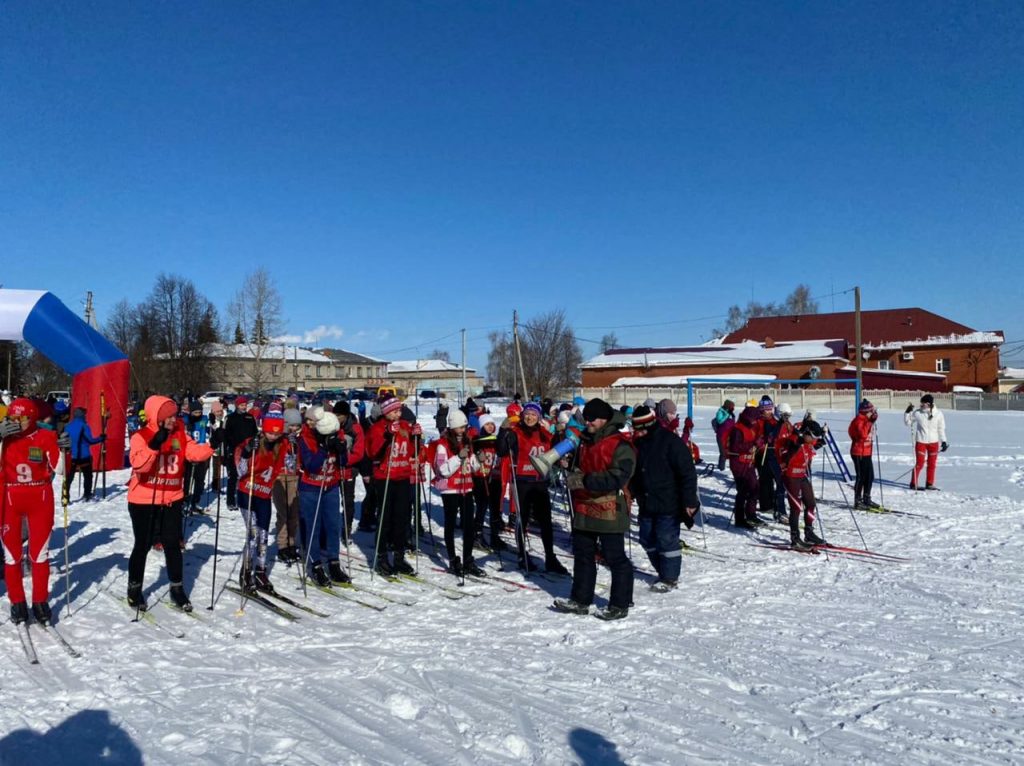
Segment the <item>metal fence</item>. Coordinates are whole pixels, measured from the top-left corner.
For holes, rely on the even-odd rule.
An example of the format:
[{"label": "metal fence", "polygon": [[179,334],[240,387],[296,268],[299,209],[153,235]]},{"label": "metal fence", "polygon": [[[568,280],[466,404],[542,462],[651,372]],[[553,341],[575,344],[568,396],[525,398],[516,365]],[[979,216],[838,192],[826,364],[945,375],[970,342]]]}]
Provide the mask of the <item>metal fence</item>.
[{"label": "metal fence", "polygon": [[[727,398],[740,407],[750,399],[759,400],[766,392],[777,402],[788,402],[796,411],[810,409],[855,411],[857,403],[854,390],[828,387],[779,389],[770,387],[716,388],[694,388],[694,406],[721,406]],[[687,405],[687,387],[642,388],[638,387],[599,388],[569,389],[560,392],[553,398],[559,401],[567,401],[578,395],[588,400],[597,396],[616,406],[624,404],[635,406],[649,398],[656,400],[670,398],[681,408]],[[965,411],[1024,411],[1024,394],[1010,393],[932,393],[938,409]],[[866,390],[863,395],[880,410],[904,410],[908,404],[917,405],[925,391]]]}]

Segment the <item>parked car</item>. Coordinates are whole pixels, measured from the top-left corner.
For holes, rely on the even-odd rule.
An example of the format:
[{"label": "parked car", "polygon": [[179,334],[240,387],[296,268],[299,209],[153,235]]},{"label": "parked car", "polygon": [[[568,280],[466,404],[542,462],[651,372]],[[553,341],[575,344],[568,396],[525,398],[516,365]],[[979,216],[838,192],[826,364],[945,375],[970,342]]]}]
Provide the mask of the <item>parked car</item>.
[{"label": "parked car", "polygon": [[429,389],[425,389],[418,392],[418,397],[424,399],[432,399],[437,398],[437,392]]},{"label": "parked car", "polygon": [[485,390],[478,396],[474,398],[477,400],[502,399],[507,398],[507,395],[499,390]]},{"label": "parked car", "polygon": [[62,390],[56,390],[47,392],[46,399],[54,398],[58,402],[62,402],[65,404],[70,405],[71,396],[70,391]]},{"label": "parked car", "polygon": [[349,400],[356,400],[371,401],[375,400],[376,396],[375,392],[364,389],[357,389],[355,388],[350,390],[349,395]]},{"label": "parked car", "polygon": [[223,391],[207,391],[199,397],[200,402],[207,408],[215,402],[223,399],[226,402],[233,401],[236,395],[232,393]]}]

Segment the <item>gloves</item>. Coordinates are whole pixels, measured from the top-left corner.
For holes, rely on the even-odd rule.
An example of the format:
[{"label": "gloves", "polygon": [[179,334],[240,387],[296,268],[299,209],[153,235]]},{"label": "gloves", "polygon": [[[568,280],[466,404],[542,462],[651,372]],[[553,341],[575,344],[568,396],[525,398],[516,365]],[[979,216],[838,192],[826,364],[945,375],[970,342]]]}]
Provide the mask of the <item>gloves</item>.
[{"label": "gloves", "polygon": [[941,444],[940,451],[943,452],[947,451],[949,446],[947,442],[943,441]]},{"label": "gloves", "polygon": [[244,476],[248,474],[249,462],[247,458],[243,457],[237,462],[236,467],[237,472],[240,476]]},{"label": "gloves", "polygon": [[905,411],[905,414],[910,414],[913,410],[914,409],[913,404],[908,404],[908,405]]},{"label": "gloves", "polygon": [[70,434],[64,431],[58,439],[58,447],[62,450],[69,450],[71,446],[71,441]]},{"label": "gloves", "polygon": [[325,446],[327,450],[337,455],[345,454],[346,447],[345,442],[335,434],[328,436],[325,442]]},{"label": "gloves", "polygon": [[568,473],[566,479],[566,483],[569,490],[579,490],[584,489],[584,473],[578,470],[573,470]]},{"label": "gloves", "polygon": [[458,454],[460,460],[464,461],[468,458],[469,454],[469,447],[463,447]]},{"label": "gloves", "polygon": [[400,421],[393,421],[388,425],[387,430],[392,434],[398,434],[403,430],[402,425]]},{"label": "gloves", "polygon": [[5,438],[21,431],[20,423],[13,420],[4,420],[0,425],[0,438]]},{"label": "gloves", "polygon": [[243,459],[246,459],[250,458],[254,450],[253,447],[253,442],[250,441],[247,445],[242,448],[241,454]]},{"label": "gloves", "polygon": [[160,427],[149,441],[147,446],[154,451],[159,451],[168,438],[170,433],[168,429]]},{"label": "gloves", "polygon": [[96,438],[98,439],[97,443],[102,443],[106,441],[107,439],[107,435],[105,434],[101,434]]},{"label": "gloves", "polygon": [[412,426],[411,433],[414,436],[421,436],[423,432],[422,426],[417,422]]},{"label": "gloves", "polygon": [[694,518],[697,512],[697,508],[684,508],[681,512],[681,521],[686,525],[687,529],[692,529],[694,522]]},{"label": "gloves", "polygon": [[684,429],[691,430],[694,428],[694,423],[690,417],[686,417],[684,423]]}]

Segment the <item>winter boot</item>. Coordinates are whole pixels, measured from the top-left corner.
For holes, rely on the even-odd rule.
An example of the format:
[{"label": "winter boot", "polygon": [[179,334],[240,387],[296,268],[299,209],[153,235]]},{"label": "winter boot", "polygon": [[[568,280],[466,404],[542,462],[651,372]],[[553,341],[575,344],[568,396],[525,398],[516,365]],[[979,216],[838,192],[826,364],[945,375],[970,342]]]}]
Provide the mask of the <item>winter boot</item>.
[{"label": "winter boot", "polygon": [[266,568],[256,568],[252,575],[252,583],[255,590],[261,591],[272,595],[276,593],[267,573]]},{"label": "winter boot", "polygon": [[568,576],[569,572],[553,554],[546,557],[545,562],[545,571],[550,574]]},{"label": "winter boot", "polygon": [[498,534],[492,534],[490,548],[495,552],[501,552],[509,549],[508,544],[503,541]]},{"label": "winter boot", "polygon": [[825,540],[821,538],[814,533],[813,528],[809,526],[805,526],[804,535],[804,540],[811,545],[825,545]]},{"label": "winter boot", "polygon": [[404,558],[399,556],[395,560],[393,568],[395,573],[402,575],[411,576],[415,576],[415,570]]},{"label": "winter boot", "polygon": [[28,607],[26,602],[21,602],[17,603],[12,603],[10,608],[11,620],[15,625],[22,623],[27,622],[28,618]]},{"label": "winter boot", "polygon": [[394,576],[394,571],[384,556],[381,556],[378,561],[375,567],[376,573],[386,577],[390,577]]},{"label": "winter boot", "polygon": [[665,593],[675,589],[677,586],[677,581],[667,580],[659,580],[650,585],[650,591],[658,593]]},{"label": "winter boot", "polygon": [[328,561],[328,575],[333,584],[347,584],[351,582],[351,579],[342,569],[338,560]]},{"label": "winter boot", "polygon": [[877,510],[882,508],[881,504],[876,503],[869,497],[865,497],[862,502],[863,506],[867,509],[872,510]]},{"label": "winter boot", "polygon": [[926,484],[925,490],[930,491],[940,491],[938,487],[937,487],[932,484]]},{"label": "winter boot", "polygon": [[462,577],[464,573],[462,562],[459,556],[456,556],[451,559],[448,569],[448,571],[458,577]]},{"label": "winter boot", "polygon": [[315,585],[322,588],[331,586],[330,580],[321,563],[316,563],[312,568],[311,577]]},{"label": "winter boot", "polygon": [[191,612],[193,607],[181,583],[175,584],[172,583],[169,591],[171,600],[178,608],[185,612]]},{"label": "winter boot", "polygon": [[486,572],[473,560],[469,560],[464,567],[464,574],[480,578],[486,577]]},{"label": "winter boot", "polygon": [[588,614],[590,610],[589,605],[583,605],[571,599],[556,598],[553,602],[552,608],[556,611],[564,613],[582,615]]},{"label": "winter boot", "polygon": [[296,546],[287,546],[280,549],[277,555],[277,559],[284,564],[289,565],[296,563],[298,560],[298,554]]},{"label": "winter boot", "polygon": [[47,602],[35,602],[32,606],[32,611],[35,618],[36,622],[42,625],[49,625],[51,621],[52,617],[50,606]]},{"label": "winter boot", "polygon": [[139,609],[141,611],[146,611],[148,607],[143,595],[142,583],[128,583],[127,600],[130,607]]},{"label": "winter boot", "polygon": [[606,608],[599,610],[594,615],[600,619],[608,621],[622,619],[628,616],[628,608],[614,606],[609,604]]}]

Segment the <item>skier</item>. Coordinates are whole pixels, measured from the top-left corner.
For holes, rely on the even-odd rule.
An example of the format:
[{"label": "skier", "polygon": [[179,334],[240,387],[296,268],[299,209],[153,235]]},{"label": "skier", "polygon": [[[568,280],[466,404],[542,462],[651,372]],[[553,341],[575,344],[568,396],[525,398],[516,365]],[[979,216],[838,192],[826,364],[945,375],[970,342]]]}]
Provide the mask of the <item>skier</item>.
[{"label": "skier", "polygon": [[905,424],[913,428],[913,432],[916,460],[910,484],[910,489],[922,489],[919,484],[919,475],[927,460],[926,490],[938,490],[934,485],[937,460],[939,451],[945,452],[948,448],[943,413],[934,407],[934,397],[930,394],[924,394],[920,400],[920,407],[915,411],[912,404],[908,405],[904,418]]},{"label": "skier", "polygon": [[342,471],[342,486],[346,529],[345,531],[346,539],[350,539],[354,529],[355,507],[355,477],[357,472],[356,467],[363,459],[365,452],[365,441],[364,432],[356,417],[352,415],[350,403],[346,400],[341,400],[334,405],[333,410],[339,421],[342,437],[346,443],[347,453],[347,462]]},{"label": "skier", "polygon": [[298,535],[300,511],[298,492],[297,449],[297,437],[302,424],[302,416],[295,407],[284,409],[285,437],[289,444],[289,450],[285,457],[284,468],[278,475],[272,491],[272,501],[276,509],[275,524],[275,536],[277,544],[277,559],[289,565],[298,561],[299,557],[296,542]]},{"label": "skier", "polygon": [[735,426],[730,430],[728,448],[730,460],[730,469],[733,475],[736,487],[736,497],[734,505],[734,525],[744,529],[752,529],[764,523],[756,514],[758,481],[754,465],[754,456],[760,440],[757,431],[757,424],[760,417],[757,407],[748,405],[741,413]]},{"label": "skier", "polygon": [[859,405],[857,414],[848,427],[848,434],[851,440],[851,456],[855,471],[854,509],[871,509],[880,507],[870,499],[874,479],[873,454],[874,433],[878,414],[873,404],[865,398]]},{"label": "skier", "polygon": [[360,507],[360,517],[356,531],[372,533],[377,532],[378,522],[377,498],[374,482],[374,462],[368,454],[368,447],[365,441],[373,424],[381,417],[379,404],[375,402],[367,415],[364,400],[358,400],[359,424],[363,431],[364,437],[364,446],[363,457],[356,467],[364,487],[364,497]]},{"label": "skier", "polygon": [[[433,485],[441,494],[444,514],[444,539],[449,562],[449,571],[459,577],[465,574],[483,577],[486,573],[474,562],[473,547],[475,536],[475,521],[472,492],[474,471],[479,471],[480,464],[472,450],[466,432],[468,425],[467,416],[460,410],[452,410],[449,414],[447,427],[434,445],[431,466],[434,474]],[[456,554],[455,541],[455,530],[460,518],[462,531],[462,558]]]},{"label": "skier", "polygon": [[774,444],[781,422],[775,417],[775,405],[770,396],[764,395],[759,402],[761,444],[755,456],[755,461],[759,484],[759,503],[762,513],[771,512],[774,520],[778,522],[785,521],[786,515],[785,490],[781,468],[777,460]]},{"label": "skier", "polygon": [[50,623],[48,546],[54,519],[54,497],[52,482],[61,456],[55,431],[38,428],[39,406],[30,399],[19,397],[8,406],[6,419],[0,426],[2,461],[0,465],[0,480],[3,486],[1,531],[5,562],[4,572],[11,609],[11,620],[16,624],[28,621],[28,611],[22,573],[23,545],[22,531],[24,521],[28,526],[29,559],[31,563],[33,614],[38,623]]},{"label": "skier", "polygon": [[[202,500],[205,489],[206,474],[209,466],[209,461],[197,462],[189,461],[186,466],[185,481],[186,500],[185,509],[189,514],[202,514],[206,511],[202,506]],[[197,444],[204,445],[209,443],[209,420],[203,413],[202,403],[198,400],[193,400],[189,405],[189,415],[184,419],[186,427],[193,441]]]},{"label": "skier", "polygon": [[612,579],[608,606],[596,614],[600,619],[611,620],[625,618],[632,602],[634,573],[632,563],[626,554],[624,538],[629,529],[629,510],[624,492],[634,471],[637,457],[624,430],[625,417],[600,398],[594,398],[584,406],[583,417],[587,427],[573,456],[573,468],[567,476],[567,485],[572,495],[574,509],[573,532],[574,570],[570,599],[555,599],[553,606],[558,611],[585,615],[592,604],[596,582],[596,562],[597,548],[600,543],[604,562],[611,571]]},{"label": "skier", "polygon": [[291,452],[290,442],[285,438],[286,424],[282,413],[268,413],[262,420],[262,436],[247,440],[237,447],[234,457],[239,478],[237,493],[240,509],[248,531],[240,577],[240,586],[247,591],[259,590],[274,594],[274,589],[267,574],[266,555],[271,514],[271,498],[277,478],[285,471],[286,462]]},{"label": "skier", "polygon": [[184,494],[184,464],[186,460],[205,461],[213,455],[210,445],[198,445],[189,437],[177,415],[178,407],[170,398],[156,395],[148,397],[144,406],[146,425],[130,437],[129,458],[132,470],[127,493],[128,507],[135,539],[128,566],[128,604],[144,611],[147,606],[141,589],[147,555],[154,537],[162,542],[170,588],[170,598],[182,610],[191,611],[192,607],[182,583],[182,552],[179,544],[182,522],[182,509]]},{"label": "skier", "polygon": [[520,517],[516,530],[520,567],[529,570],[537,568],[528,560],[525,544],[526,529],[532,520],[540,527],[542,543],[545,551],[545,571],[568,576],[568,572],[555,556],[551,505],[548,479],[540,475],[530,460],[530,456],[542,454],[552,447],[552,434],[541,422],[542,412],[539,404],[531,401],[522,407],[518,422],[510,424],[511,416],[502,425],[497,447],[497,454],[501,457],[509,457],[514,466],[515,484],[515,495],[520,506],[516,510]]},{"label": "skier", "polygon": [[662,426],[648,407],[641,405],[633,413],[633,444],[636,450],[636,468],[629,485],[631,493],[639,504],[639,533],[640,541],[659,577],[658,581],[651,586],[652,591],[665,592],[676,587],[680,575],[681,555],[679,536],[681,520],[690,529],[699,504],[697,493],[697,476],[691,454],[684,444]]},{"label": "skier", "polygon": [[[366,436],[367,453],[374,462],[373,483],[379,510],[379,525],[375,555],[377,571],[386,576],[394,574],[414,575],[414,570],[404,559],[411,519],[411,509],[413,438],[423,435],[419,423],[410,424],[402,420],[402,401],[387,394],[379,403],[381,416],[371,427]],[[389,564],[386,549],[390,544],[393,558]]]},{"label": "skier", "polygon": [[81,471],[83,478],[83,501],[91,501],[93,497],[93,458],[91,446],[102,443],[107,438],[103,434],[94,437],[89,426],[86,421],[86,409],[82,407],[75,407],[72,418],[68,423],[64,431],[69,437],[71,460],[66,480],[69,488],[73,482],[76,472]]},{"label": "skier", "polygon": [[719,449],[718,470],[724,470],[725,465],[728,454],[728,441],[729,433],[735,424],[734,410],[735,406],[733,401],[727,399],[716,413],[712,423],[712,428],[716,436],[716,441]]},{"label": "skier", "polygon": [[[312,424],[309,417],[298,438],[299,497],[303,532],[304,551],[310,566],[309,574],[318,587],[329,587],[331,583],[344,584],[350,582],[350,577],[340,568],[340,533],[341,529],[340,496],[341,468],[347,463],[347,453],[344,440],[338,436],[340,425],[336,416],[316,406],[306,412],[320,415]],[[326,573],[323,564],[325,557],[328,563]]]},{"label": "skier", "polygon": [[[821,427],[815,420],[807,418],[802,423],[798,433],[801,442],[792,446],[787,455],[784,472],[784,479],[790,508],[789,519],[791,541],[792,547],[805,549],[815,545],[823,545],[825,541],[814,533],[813,526],[815,518],[816,502],[810,477],[811,464],[824,433]],[[801,539],[799,526],[801,511],[804,517],[804,537]]]},{"label": "skier", "polygon": [[476,471],[473,480],[476,511],[476,528],[481,541],[484,520],[488,510],[490,519],[490,548],[495,551],[507,550],[507,544],[499,537],[504,528],[501,510],[503,498],[501,476],[497,454],[497,427],[491,415],[483,415],[480,419],[480,432],[472,441],[479,467]]},{"label": "skier", "polygon": [[249,411],[249,399],[244,396],[238,396],[235,401],[235,410],[225,418],[223,441],[225,460],[227,471],[227,506],[229,510],[238,510],[236,494],[238,478],[235,461],[231,458],[238,446],[258,433],[258,428],[255,417]]}]

